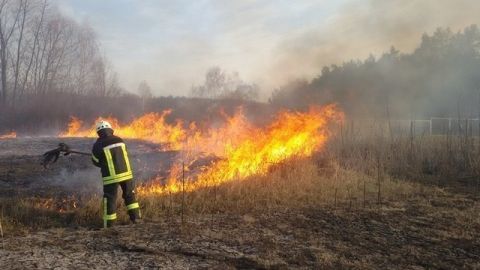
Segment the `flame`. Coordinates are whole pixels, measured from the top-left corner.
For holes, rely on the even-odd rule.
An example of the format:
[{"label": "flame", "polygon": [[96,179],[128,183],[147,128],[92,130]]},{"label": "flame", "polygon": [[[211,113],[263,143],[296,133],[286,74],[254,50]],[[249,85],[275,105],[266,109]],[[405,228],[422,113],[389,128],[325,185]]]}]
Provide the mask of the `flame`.
[{"label": "flame", "polygon": [[12,131],[11,132],[3,135],[0,135],[0,139],[7,139],[16,138],[17,135],[16,132]]},{"label": "flame", "polygon": [[[184,186],[182,179],[182,167],[177,165],[172,168],[167,185],[162,185],[159,180],[147,186],[138,187],[138,193],[142,195],[174,193],[184,190],[188,192],[201,188],[216,186],[234,180],[243,180],[253,175],[265,175],[272,166],[293,157],[310,157],[313,152],[321,149],[327,141],[330,134],[329,126],[331,122],[343,121],[343,113],[337,110],[336,105],[330,105],[322,108],[313,108],[308,112],[304,113],[296,112],[283,112],[277,115],[276,119],[266,128],[257,128],[246,122],[245,118],[240,115],[234,116],[223,129],[209,131],[207,134],[223,137],[222,131],[229,131],[234,130],[230,125],[240,120],[244,129],[235,130],[240,135],[235,141],[227,141],[223,144],[224,148],[223,159],[216,162],[197,175],[196,180]],[[207,141],[212,140],[199,137],[192,140]],[[201,142],[200,145],[207,145]]]},{"label": "flame", "polygon": [[179,150],[181,147],[181,143],[186,139],[186,131],[183,127],[183,123],[179,121],[172,125],[167,123],[165,118],[171,113],[171,110],[167,110],[161,113],[148,113],[138,118],[127,124],[121,124],[116,118],[110,117],[100,117],[96,119],[94,123],[86,128],[84,128],[84,122],[76,117],[71,117],[67,131],[63,132],[58,136],[63,137],[96,137],[95,123],[101,120],[105,120],[109,122],[117,135],[124,138],[137,139],[141,139],[160,144],[165,144],[166,149],[175,150]]},{"label": "flame", "polygon": [[[170,169],[170,173],[165,185],[161,179],[156,179],[149,184],[138,187],[138,193],[142,195],[174,193],[184,190],[190,191],[206,187],[210,187],[234,180],[244,180],[250,176],[266,174],[272,166],[294,157],[309,157],[314,152],[322,149],[331,134],[329,123],[343,121],[343,114],[334,104],[323,107],[313,107],[307,112],[296,112],[286,111],[278,113],[270,125],[263,127],[257,127],[248,120],[240,107],[233,116],[224,115],[224,124],[205,130],[200,129],[195,122],[186,125],[181,121],[177,121],[173,124],[167,123],[165,118],[170,114],[170,110],[159,113],[148,113],[126,124],[122,124],[114,117],[100,118],[110,122],[116,134],[121,137],[141,139],[164,145],[164,150],[182,150],[182,161],[175,164]],[[200,156],[207,154],[221,158],[208,166],[203,167],[199,173],[184,186],[182,181],[184,170]],[[85,128],[84,122],[77,118],[72,117],[67,130],[59,135],[63,137],[97,137],[94,125]]]},{"label": "flame", "polygon": [[166,123],[166,118],[171,112],[171,110],[167,110],[160,113],[148,113],[126,124],[121,124],[115,117],[99,117],[91,125],[86,125],[83,121],[76,117],[71,117],[67,131],[59,133],[59,137],[97,137],[95,129],[95,123],[101,120],[105,120],[109,122],[117,135],[124,138],[135,139],[140,139],[163,145],[163,150],[183,150],[187,149],[190,151],[208,153],[218,155],[223,155],[225,142],[233,143],[240,140],[245,139],[248,134],[245,130],[250,129],[251,125],[243,114],[241,107],[232,117],[222,113],[226,124],[224,126],[214,129],[209,129],[206,133],[201,131],[195,122],[193,122],[185,128],[183,121],[178,120],[173,124]]},{"label": "flame", "polygon": [[61,198],[56,198],[52,197],[48,198],[39,198],[31,199],[33,204],[33,207],[37,209],[47,210],[54,211],[61,213],[65,213],[73,210],[77,208],[77,200],[75,196],[67,196],[69,197]]},{"label": "flame", "polygon": [[[284,111],[279,113],[270,124],[264,127],[257,127],[249,121],[240,107],[233,116],[229,116],[223,113],[224,123],[205,130],[198,127],[197,123],[193,122],[188,125],[178,120],[172,124],[167,122],[166,117],[172,112],[168,110],[160,113],[149,113],[135,119],[129,123],[123,124],[113,117],[99,118],[110,122],[117,135],[126,138],[142,139],[155,143],[162,144],[164,149],[171,150],[181,150],[181,160],[172,166],[166,182],[161,179],[155,179],[146,185],[139,186],[136,191],[141,195],[158,195],[176,193],[183,191],[190,192],[198,189],[216,186],[235,180],[240,181],[247,179],[251,176],[268,174],[271,167],[294,157],[302,158],[311,156],[314,152],[322,149],[332,133],[330,124],[343,121],[344,115],[334,104],[323,107],[313,107],[307,112],[300,112]],[[36,200],[33,205],[41,209],[47,209],[57,211],[61,213],[72,211],[78,207],[76,198],[72,196],[61,199],[49,198]],[[65,137],[97,137],[94,124],[88,125],[78,118],[72,117],[67,130],[58,136]],[[202,155],[213,155],[219,158],[214,162],[201,168],[199,172],[183,178],[189,171],[190,166]],[[0,139],[15,138],[17,134],[13,131],[7,134],[0,135]]]}]

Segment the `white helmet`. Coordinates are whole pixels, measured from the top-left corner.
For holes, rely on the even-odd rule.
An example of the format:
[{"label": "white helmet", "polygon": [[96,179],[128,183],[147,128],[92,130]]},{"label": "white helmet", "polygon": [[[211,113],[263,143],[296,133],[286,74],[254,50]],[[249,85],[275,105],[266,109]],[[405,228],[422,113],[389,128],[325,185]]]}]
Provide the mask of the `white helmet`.
[{"label": "white helmet", "polygon": [[103,129],[109,128],[112,129],[112,127],[110,123],[104,120],[99,120],[101,121],[97,122],[96,127],[96,132],[98,132]]}]

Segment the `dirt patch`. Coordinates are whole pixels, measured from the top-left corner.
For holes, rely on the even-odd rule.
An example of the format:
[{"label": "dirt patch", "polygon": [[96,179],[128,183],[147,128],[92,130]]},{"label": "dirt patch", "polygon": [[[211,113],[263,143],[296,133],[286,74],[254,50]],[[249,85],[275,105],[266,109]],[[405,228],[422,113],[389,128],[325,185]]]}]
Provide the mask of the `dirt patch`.
[{"label": "dirt patch", "polygon": [[[191,269],[321,269],[326,268],[387,269],[475,269],[480,267],[480,234],[479,203],[467,200],[469,206],[461,210],[439,206],[435,201],[415,200],[388,204],[378,208],[365,209],[329,208],[331,207],[280,210],[267,214],[232,215],[224,214],[187,217],[183,226],[177,217],[168,217],[158,220],[149,220],[143,224],[120,226],[105,230],[89,230],[82,228],[53,229],[35,233],[22,237],[9,237],[4,240],[4,248],[0,250],[0,263],[8,269],[56,267],[77,268],[105,267],[124,268],[133,267]],[[457,195],[441,197],[441,201],[458,201]]]}]

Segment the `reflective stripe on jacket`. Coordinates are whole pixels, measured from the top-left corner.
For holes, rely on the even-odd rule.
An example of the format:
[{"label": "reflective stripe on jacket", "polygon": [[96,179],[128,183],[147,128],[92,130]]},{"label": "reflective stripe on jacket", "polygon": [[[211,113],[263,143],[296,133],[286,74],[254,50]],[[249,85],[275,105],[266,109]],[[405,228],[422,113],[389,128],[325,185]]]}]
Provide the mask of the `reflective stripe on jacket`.
[{"label": "reflective stripe on jacket", "polygon": [[127,151],[126,146],[122,139],[113,135],[100,137],[94,145],[92,151],[92,161],[96,166],[101,168],[103,183],[106,185],[120,182],[132,179],[133,176]]}]

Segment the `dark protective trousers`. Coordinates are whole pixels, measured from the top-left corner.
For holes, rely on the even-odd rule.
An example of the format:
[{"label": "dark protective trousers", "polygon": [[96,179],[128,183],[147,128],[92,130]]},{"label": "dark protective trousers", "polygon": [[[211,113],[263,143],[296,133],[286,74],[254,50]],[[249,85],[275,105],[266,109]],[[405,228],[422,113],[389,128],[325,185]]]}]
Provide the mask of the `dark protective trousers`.
[{"label": "dark protective trousers", "polygon": [[141,218],[140,208],[135,196],[135,185],[133,179],[131,180],[123,181],[118,183],[114,183],[106,185],[104,185],[103,208],[103,215],[104,227],[110,227],[114,222],[117,218],[116,211],[116,202],[117,196],[118,186],[120,186],[122,190],[122,196],[129,215],[131,221],[135,223],[136,219]]}]

